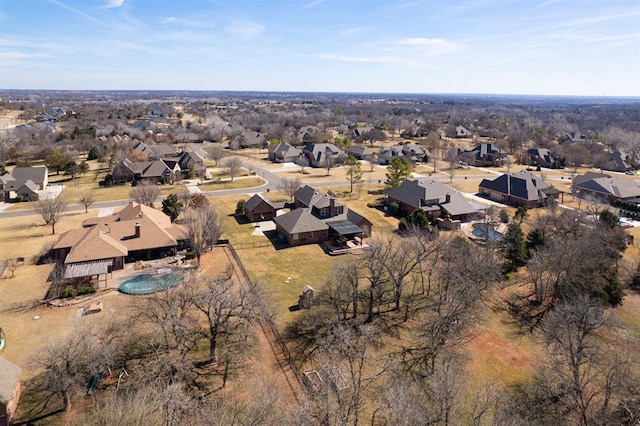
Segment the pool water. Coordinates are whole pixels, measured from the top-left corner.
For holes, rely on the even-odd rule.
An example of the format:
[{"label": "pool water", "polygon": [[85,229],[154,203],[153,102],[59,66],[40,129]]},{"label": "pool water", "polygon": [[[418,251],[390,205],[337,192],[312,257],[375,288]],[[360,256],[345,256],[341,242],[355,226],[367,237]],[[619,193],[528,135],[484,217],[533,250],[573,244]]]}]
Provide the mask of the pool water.
[{"label": "pool water", "polygon": [[167,274],[145,274],[139,275],[120,284],[118,288],[119,291],[126,294],[148,294],[168,289],[182,283],[183,279],[183,275],[178,273],[169,273]]},{"label": "pool water", "polygon": [[482,239],[486,241],[495,241],[499,240],[503,238],[503,234],[495,230],[491,224],[485,223],[475,223],[472,225],[473,229],[472,234],[477,237]]}]

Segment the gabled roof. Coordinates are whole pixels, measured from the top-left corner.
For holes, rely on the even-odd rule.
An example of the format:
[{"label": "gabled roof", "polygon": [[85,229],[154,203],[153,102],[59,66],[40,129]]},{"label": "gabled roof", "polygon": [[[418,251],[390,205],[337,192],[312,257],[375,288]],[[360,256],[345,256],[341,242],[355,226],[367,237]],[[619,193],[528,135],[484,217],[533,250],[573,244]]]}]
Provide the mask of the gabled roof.
[{"label": "gabled roof", "polygon": [[[175,246],[178,239],[185,239],[183,230],[179,227],[172,224],[169,217],[160,211],[131,201],[118,214],[113,216],[88,220],[84,225],[93,225],[87,228],[69,231],[62,234],[52,248],[56,249],[72,247],[65,260],[66,264],[125,256],[131,251],[168,247]],[[135,237],[135,225],[140,226],[140,237]]]},{"label": "gabled roof", "polygon": [[152,162],[142,171],[141,176],[142,178],[146,178],[161,177],[164,173],[173,171],[161,160],[157,160]]},{"label": "gabled roof", "polygon": [[312,203],[313,197],[319,195],[314,188],[308,185],[304,185],[298,188],[294,194],[294,198],[305,205],[309,207],[313,204]]},{"label": "gabled roof", "polygon": [[311,232],[328,230],[329,226],[324,222],[312,215],[307,208],[299,208],[273,219],[275,223],[279,225],[289,234]]},{"label": "gabled roof", "polygon": [[574,180],[574,185],[576,188],[599,193],[618,198],[629,198],[640,197],[640,182],[634,180],[617,177],[611,177],[607,175],[600,175],[593,172],[590,177],[585,176],[577,176]]},{"label": "gabled roof", "polygon": [[301,150],[287,143],[280,142],[276,146],[269,148],[269,152],[275,155],[282,157],[295,157],[299,156],[302,152]]},{"label": "gabled roof", "polygon": [[0,358],[0,404],[6,405],[13,399],[16,386],[19,380],[19,377],[21,373],[21,368],[15,364],[3,358]]},{"label": "gabled roof", "polygon": [[363,145],[356,145],[348,148],[346,152],[356,154],[363,156],[369,155],[373,154],[373,150]]},{"label": "gabled roof", "polygon": [[30,180],[36,183],[38,182],[42,182],[46,179],[48,171],[46,166],[35,166],[33,167],[15,167],[11,174],[15,180],[20,180],[25,181]]},{"label": "gabled roof", "polygon": [[504,174],[493,180],[483,179],[479,187],[492,190],[504,194],[531,201],[546,198],[546,194],[542,190],[550,188],[542,179],[527,171],[521,171],[508,174]]},{"label": "gabled roof", "polygon": [[253,196],[248,199],[245,203],[245,209],[252,211],[262,203],[266,203],[267,204],[271,207],[275,209],[276,208],[271,202],[271,201],[265,198],[260,194],[254,194]]},{"label": "gabled roof", "polygon": [[[74,243],[71,250],[65,259],[65,263],[72,263],[126,256],[128,252],[127,248],[99,226],[97,226],[86,229],[84,233],[79,240]],[[133,233],[133,227],[130,232]]]},{"label": "gabled roof", "polygon": [[453,216],[476,213],[477,209],[472,206],[457,190],[441,183],[434,179],[423,178],[423,179],[406,180],[398,187],[384,191],[385,194],[391,197],[415,208],[424,208],[430,205],[436,205],[445,210]]},{"label": "gabled roof", "polygon": [[15,181],[16,179],[10,174],[7,174],[0,176],[0,185],[2,185],[10,181]]}]

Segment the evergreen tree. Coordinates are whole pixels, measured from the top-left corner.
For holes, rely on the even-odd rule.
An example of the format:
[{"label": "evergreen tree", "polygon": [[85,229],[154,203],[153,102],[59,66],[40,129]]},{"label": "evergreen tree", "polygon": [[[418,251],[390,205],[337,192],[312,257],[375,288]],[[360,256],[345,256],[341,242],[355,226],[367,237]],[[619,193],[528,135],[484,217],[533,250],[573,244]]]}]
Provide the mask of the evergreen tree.
[{"label": "evergreen tree", "polygon": [[411,164],[403,162],[400,158],[396,157],[395,156],[387,167],[386,180],[385,184],[390,188],[395,188],[401,185],[402,182],[408,178],[411,173],[412,169]]},{"label": "evergreen tree", "polygon": [[528,257],[531,257],[534,250],[545,245],[546,241],[546,238],[543,231],[537,228],[531,230],[527,235],[526,244],[526,248]]},{"label": "evergreen tree", "polygon": [[350,192],[353,192],[353,187],[354,183],[358,183],[362,181],[362,177],[363,175],[361,165],[359,161],[352,155],[349,155],[345,162],[345,168],[346,174],[350,182]]},{"label": "evergreen tree", "polygon": [[524,234],[520,226],[517,222],[511,222],[508,226],[507,230],[502,241],[503,243],[503,253],[508,262],[507,266],[510,271],[515,270],[518,266],[522,266],[526,263],[527,253]]},{"label": "evergreen tree", "polygon": [[174,222],[177,218],[182,210],[183,205],[178,199],[177,194],[171,192],[167,197],[162,203],[162,209],[163,213],[170,217],[171,222]]}]

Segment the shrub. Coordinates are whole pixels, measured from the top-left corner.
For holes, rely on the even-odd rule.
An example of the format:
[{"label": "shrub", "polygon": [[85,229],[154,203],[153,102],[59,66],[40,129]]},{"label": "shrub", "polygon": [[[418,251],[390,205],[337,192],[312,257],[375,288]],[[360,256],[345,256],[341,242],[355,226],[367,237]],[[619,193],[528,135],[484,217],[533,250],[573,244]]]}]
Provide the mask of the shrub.
[{"label": "shrub", "polygon": [[372,208],[376,208],[377,206],[377,204],[372,202],[368,202],[370,203],[367,203],[367,207]]},{"label": "shrub", "polygon": [[505,210],[500,210],[499,214],[500,218],[500,221],[503,223],[508,223],[509,221],[509,215],[507,211]]},{"label": "shrub", "polygon": [[66,288],[62,290],[60,298],[71,298],[75,297],[75,290],[71,288]]},{"label": "shrub", "polygon": [[237,215],[243,215],[245,212],[245,205],[246,201],[244,199],[240,199],[237,203],[235,211],[236,216]]},{"label": "shrub", "polygon": [[77,294],[78,296],[87,294],[91,294],[96,293],[96,289],[95,288],[91,286],[86,286],[88,287],[79,287],[77,290]]},{"label": "shrub", "polygon": [[394,216],[399,212],[400,207],[398,203],[397,202],[393,202],[389,204],[389,213]]}]

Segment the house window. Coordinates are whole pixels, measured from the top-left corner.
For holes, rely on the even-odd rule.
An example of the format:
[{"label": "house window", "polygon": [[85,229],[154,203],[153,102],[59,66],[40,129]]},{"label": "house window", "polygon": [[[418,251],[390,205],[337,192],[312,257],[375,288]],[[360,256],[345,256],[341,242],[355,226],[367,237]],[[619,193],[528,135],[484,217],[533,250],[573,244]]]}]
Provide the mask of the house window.
[{"label": "house window", "polygon": [[329,215],[329,208],[325,207],[320,209],[320,217],[325,217]]},{"label": "house window", "polygon": [[117,257],[116,259],[115,257],[115,266],[118,267],[122,266],[122,259],[121,257]]},{"label": "house window", "polygon": [[292,236],[293,241],[294,240],[298,240],[299,239],[299,235],[298,233],[294,233]]},{"label": "house window", "polygon": [[337,206],[339,207],[335,207],[335,214],[338,215],[342,214],[343,212],[343,206]]},{"label": "house window", "polygon": [[313,232],[309,232],[308,234],[308,238],[310,241],[313,237]]}]

